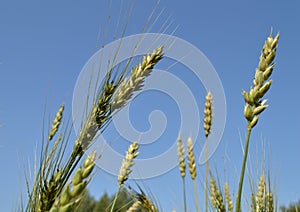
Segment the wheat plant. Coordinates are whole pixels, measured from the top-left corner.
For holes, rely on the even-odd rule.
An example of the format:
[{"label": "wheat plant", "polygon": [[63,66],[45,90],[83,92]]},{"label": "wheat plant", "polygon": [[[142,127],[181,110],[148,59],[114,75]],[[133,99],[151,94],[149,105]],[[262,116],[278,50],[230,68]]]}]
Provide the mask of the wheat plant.
[{"label": "wheat plant", "polygon": [[[28,192],[28,202],[23,210],[30,212],[41,212],[45,211],[56,212],[66,212],[76,210],[83,196],[87,191],[87,187],[94,175],[95,161],[102,155],[97,155],[95,151],[86,156],[85,153],[91,146],[99,133],[104,131],[114,115],[130,101],[135,93],[143,88],[145,80],[152,72],[155,65],[164,58],[164,46],[160,46],[150,53],[144,56],[139,63],[131,68],[129,76],[125,76],[129,72],[125,69],[119,74],[110,69],[102,85],[99,93],[95,99],[82,126],[78,135],[71,144],[73,147],[69,153],[67,147],[69,143],[72,125],[64,122],[63,115],[65,104],[60,106],[42,143],[42,149],[32,185],[26,177],[26,181]],[[205,211],[209,211],[210,207],[217,212],[234,211],[234,204],[228,183],[221,187],[217,183],[209,165],[208,154],[209,135],[211,134],[213,114],[213,94],[209,91],[205,98],[203,127],[204,125],[206,162],[205,166],[205,184],[203,193],[205,198],[202,208],[199,202],[199,192],[197,188],[197,164],[195,160],[194,144],[190,136],[187,141],[187,152],[185,148],[181,136],[178,136],[177,143],[178,164],[183,187],[183,198],[184,212],[188,211],[186,180],[186,169],[188,164],[190,176],[194,186],[194,196],[196,204],[195,210],[199,212],[204,207]],[[240,176],[236,197],[235,212],[242,212],[242,198],[243,184],[247,160],[251,132],[258,122],[260,115],[267,107],[265,96],[273,81],[269,79],[273,71],[278,42],[279,34],[273,37],[271,33],[264,43],[258,66],[256,70],[253,85],[248,92],[242,91],[245,102],[244,115],[247,121],[247,132]],[[125,189],[134,165],[134,161],[139,154],[139,146],[138,142],[133,142],[128,149],[120,167],[117,179],[118,183],[117,191],[113,201],[110,206],[110,212],[116,211],[115,206],[121,189]],[[251,194],[251,208],[253,212],[271,212],[276,211],[274,200],[274,194],[266,184],[266,176],[262,173],[257,188],[257,192]],[[128,203],[127,212],[141,211],[159,212],[159,207],[143,192],[130,192],[134,198],[133,202]],[[186,152],[188,161],[186,165]]]},{"label": "wheat plant", "polygon": [[[67,128],[64,132],[56,136],[62,121],[64,108],[64,104],[61,105],[54,119],[46,141],[42,143],[42,150],[38,170],[35,175],[32,188],[30,188],[30,182],[26,177],[26,183],[28,186],[28,201],[25,211],[72,211],[80,201],[80,196],[83,194],[90,179],[90,174],[94,167],[94,163],[95,155],[87,156],[82,167],[77,168],[84,154],[92,144],[98,132],[102,132],[110,121],[114,113],[122,108],[132,97],[135,92],[142,89],[145,78],[150,75],[152,68],[163,58],[163,47],[159,47],[151,53],[143,57],[142,62],[133,68],[128,79],[125,78],[126,70],[121,73],[118,77],[112,79],[113,69],[111,69],[105,79],[98,97],[94,102],[92,107],[79,134],[74,142],[72,151],[69,155],[66,150],[70,133]],[[129,168],[133,165],[130,159],[131,154],[128,154],[124,163],[120,171],[119,180],[121,186],[127,180],[129,173]],[[135,142],[128,151],[136,156],[135,150],[138,146]],[[56,138],[54,143],[51,141]]]}]

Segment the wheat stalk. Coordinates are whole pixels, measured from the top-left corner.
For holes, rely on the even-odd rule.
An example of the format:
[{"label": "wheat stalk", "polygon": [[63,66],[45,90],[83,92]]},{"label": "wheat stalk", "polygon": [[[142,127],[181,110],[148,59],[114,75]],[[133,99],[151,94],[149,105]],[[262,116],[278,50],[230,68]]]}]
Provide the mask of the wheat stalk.
[{"label": "wheat stalk", "polygon": [[273,61],[276,55],[277,47],[278,46],[279,34],[277,34],[273,39],[271,31],[270,35],[264,43],[258,66],[256,70],[255,75],[253,82],[253,87],[250,87],[250,92],[243,91],[244,101],[245,99],[244,115],[247,120],[247,129],[246,142],[240,177],[236,205],[236,212],[241,212],[241,199],[243,184],[244,177],[249,145],[250,136],[253,128],[258,122],[259,116],[269,105],[265,105],[267,100],[263,98],[269,89],[273,81],[269,79],[273,71],[274,65]]}]

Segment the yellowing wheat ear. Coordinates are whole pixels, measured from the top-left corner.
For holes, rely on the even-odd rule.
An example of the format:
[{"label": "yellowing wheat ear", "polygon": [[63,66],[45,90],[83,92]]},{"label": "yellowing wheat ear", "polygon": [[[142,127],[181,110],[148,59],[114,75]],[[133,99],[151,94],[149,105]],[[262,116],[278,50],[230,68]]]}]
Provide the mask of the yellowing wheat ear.
[{"label": "yellowing wheat ear", "polygon": [[193,142],[191,137],[189,137],[187,142],[188,154],[188,161],[189,171],[194,184],[194,193],[196,204],[196,208],[197,212],[199,212],[200,211],[199,206],[198,196],[197,191],[197,187],[196,178],[197,174],[195,158],[193,148]]},{"label": "yellowing wheat ear", "polygon": [[185,212],[187,211],[186,200],[186,190],[185,181],[186,171],[185,156],[185,152],[184,147],[181,136],[179,134],[177,141],[177,151],[179,163],[179,168],[182,179],[183,185],[183,190],[184,206],[184,210]]},{"label": "yellowing wheat ear", "polygon": [[208,152],[208,138],[211,132],[212,122],[213,115],[212,111],[213,109],[212,105],[213,97],[211,93],[212,92],[207,92],[205,104],[204,113],[204,128],[206,140],[205,143],[205,154],[206,160],[205,164],[206,168],[205,177],[205,211],[208,212],[208,198],[209,176],[209,171]]},{"label": "yellowing wheat ear", "polygon": [[217,210],[219,212],[226,212],[225,205],[222,195],[220,191],[217,186],[216,182],[213,176],[211,176],[211,180],[210,185],[211,195],[210,197],[213,208]]},{"label": "yellowing wheat ear", "polygon": [[141,206],[141,202],[138,200],[139,201],[135,201],[126,212],[135,212],[139,210]]},{"label": "yellowing wheat ear", "polygon": [[228,183],[225,183],[224,187],[225,193],[225,201],[226,199],[227,207],[228,211],[232,212],[233,210],[233,203],[231,199],[230,190],[229,192],[229,187]]}]

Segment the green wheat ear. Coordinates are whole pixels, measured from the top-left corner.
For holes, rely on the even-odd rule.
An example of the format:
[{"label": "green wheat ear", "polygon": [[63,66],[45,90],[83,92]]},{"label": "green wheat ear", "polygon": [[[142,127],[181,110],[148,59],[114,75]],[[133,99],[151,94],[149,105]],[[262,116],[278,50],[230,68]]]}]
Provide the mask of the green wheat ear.
[{"label": "green wheat ear", "polygon": [[75,207],[79,204],[81,199],[83,195],[86,190],[86,187],[91,177],[91,174],[95,166],[95,164],[96,152],[93,152],[89,155],[88,155],[84,161],[83,166],[79,167],[75,173],[73,177],[71,182],[64,188],[60,196],[57,197],[55,201],[50,210],[50,212],[61,211],[65,212],[70,211],[74,211]]},{"label": "green wheat ear", "polygon": [[124,184],[128,179],[131,172],[132,172],[131,168],[132,168],[134,164],[134,160],[139,154],[139,152],[137,152],[139,148],[139,144],[138,146],[137,142],[133,142],[128,148],[125,158],[122,162],[122,164],[120,168],[118,176],[118,180],[119,184],[118,189],[116,194],[110,211],[112,212],[114,211],[114,207],[116,203],[119,193]]},{"label": "green wheat ear", "polygon": [[253,82],[253,86],[251,87],[249,92],[243,91],[243,95],[245,102],[244,111],[244,115],[247,120],[247,130],[246,141],[243,160],[242,165],[237,196],[236,207],[236,212],[241,212],[241,200],[243,184],[244,177],[249,146],[249,142],[252,129],[255,127],[259,119],[259,115],[269,106],[265,104],[267,100],[263,98],[270,88],[273,81],[269,79],[273,71],[274,65],[273,61],[276,55],[277,47],[278,46],[279,34],[277,34],[273,39],[272,31],[269,36],[264,43],[259,62],[258,66],[256,70],[255,75]]},{"label": "green wheat ear", "polygon": [[245,99],[244,115],[249,123],[249,127],[253,128],[257,124],[260,114],[269,106],[265,104],[267,100],[263,98],[269,89],[273,81],[269,79],[273,71],[274,65],[273,61],[276,55],[277,48],[279,37],[278,33],[274,39],[270,33],[270,35],[265,42],[263,47],[258,66],[256,70],[255,75],[253,82],[253,87],[250,87],[250,92],[243,91],[244,101]]},{"label": "green wheat ear", "polygon": [[49,141],[52,140],[52,139],[58,130],[59,126],[61,123],[63,113],[64,109],[64,102],[60,107],[58,111],[57,112],[52,124],[51,129],[49,133],[48,139]]}]

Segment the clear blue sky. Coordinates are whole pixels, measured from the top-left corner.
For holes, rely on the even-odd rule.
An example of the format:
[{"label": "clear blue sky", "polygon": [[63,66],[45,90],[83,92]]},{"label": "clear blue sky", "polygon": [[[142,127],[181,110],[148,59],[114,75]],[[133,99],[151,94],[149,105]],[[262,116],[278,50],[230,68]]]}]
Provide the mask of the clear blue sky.
[{"label": "clear blue sky", "polygon": [[[211,160],[212,167],[217,167],[222,181],[228,180],[235,194],[242,157],[240,138],[244,138],[246,122],[243,117],[243,99],[241,93],[242,89],[249,89],[263,42],[272,27],[275,33],[280,31],[281,35],[273,78],[273,84],[268,96],[270,106],[262,115],[258,126],[254,129],[250,151],[253,167],[261,168],[255,155],[260,155],[262,141],[266,144],[267,157],[270,162],[271,178],[278,196],[279,206],[300,199],[299,181],[300,175],[299,137],[300,101],[298,97],[300,75],[298,69],[300,42],[299,14],[300,2],[296,1],[210,1],[185,1],[161,0],[156,13],[164,9],[161,19],[150,32],[159,32],[160,26],[170,15],[173,24],[167,32],[172,32],[178,25],[175,35],[188,41],[200,49],[209,59],[214,66],[223,84],[227,102],[227,120],[224,134],[220,146]],[[68,115],[71,111],[71,105],[73,90],[79,73],[86,62],[99,48],[97,44],[99,28],[101,32],[115,29],[114,25],[105,28],[108,4],[103,1],[91,1],[74,0],[44,2],[31,0],[25,1],[4,1],[0,1],[0,124],[0,160],[1,174],[0,187],[1,211],[10,211],[15,208],[21,191],[25,189],[23,172],[29,161],[32,164],[36,146],[40,144],[42,128],[44,106],[47,106],[46,118],[57,110],[63,100],[66,104]],[[177,168],[160,177],[144,181],[146,185],[157,198],[165,212],[174,208],[180,211],[181,191],[179,174]],[[139,33],[156,1],[136,2],[128,27],[126,35]],[[116,190],[116,178],[100,171],[90,185],[91,193],[98,198],[105,191],[111,193]],[[147,128],[147,114],[141,113],[141,119],[135,118],[135,122]],[[119,10],[119,1],[114,1],[110,13],[114,19]],[[169,140],[176,138],[178,129],[172,127]],[[226,174],[223,170],[225,152],[231,160],[226,163]],[[205,91],[200,86],[199,101],[203,101]],[[111,38],[109,32],[104,42],[109,42]],[[196,90],[199,82],[191,82]],[[173,102],[166,100],[166,105]],[[166,144],[162,144],[162,148],[166,148]],[[188,189],[192,192],[192,184]],[[100,42],[104,39],[100,35]],[[203,193],[202,187],[198,189]],[[152,109],[157,109],[154,104]]]}]

